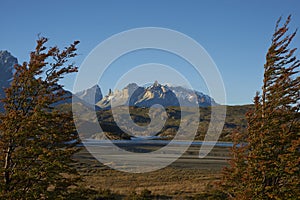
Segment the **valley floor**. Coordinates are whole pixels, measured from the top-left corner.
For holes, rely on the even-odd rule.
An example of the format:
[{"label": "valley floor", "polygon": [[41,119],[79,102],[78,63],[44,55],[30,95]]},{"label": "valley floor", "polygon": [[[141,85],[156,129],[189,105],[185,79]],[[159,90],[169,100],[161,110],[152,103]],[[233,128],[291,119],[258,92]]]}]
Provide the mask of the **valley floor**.
[{"label": "valley floor", "polygon": [[82,187],[99,191],[108,189],[115,193],[126,196],[131,193],[140,193],[145,189],[150,190],[153,195],[163,195],[173,199],[183,199],[197,195],[206,192],[214,187],[214,183],[220,179],[220,172],[223,167],[227,165],[227,159],[229,155],[228,147],[215,147],[211,153],[205,159],[199,159],[198,156],[199,147],[195,147],[191,146],[187,152],[176,161],[169,166],[159,170],[152,172],[136,174],[117,171],[104,165],[97,160],[85,149],[83,149],[74,156],[77,161],[76,166],[83,178]]}]

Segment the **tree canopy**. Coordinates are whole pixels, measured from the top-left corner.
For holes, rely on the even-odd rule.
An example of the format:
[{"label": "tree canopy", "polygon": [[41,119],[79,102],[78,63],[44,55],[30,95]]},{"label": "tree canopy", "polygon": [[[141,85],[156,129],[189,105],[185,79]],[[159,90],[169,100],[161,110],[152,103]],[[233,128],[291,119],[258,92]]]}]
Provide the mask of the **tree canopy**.
[{"label": "tree canopy", "polygon": [[243,134],[237,133],[233,134],[235,144],[232,150],[233,157],[230,161],[230,166],[224,169],[222,185],[224,191],[233,199],[298,199],[300,195],[300,175],[299,171],[300,163],[300,90],[300,82],[299,71],[300,61],[295,57],[296,48],[290,48],[291,43],[296,34],[296,31],[289,34],[289,30],[288,26],[291,20],[291,16],[289,16],[283,25],[281,22],[281,18],[277,21],[271,44],[266,55],[266,62],[264,66],[264,76],[261,96],[258,92],[254,99],[255,109],[247,113],[248,129],[248,134]]},{"label": "tree canopy", "polygon": [[45,45],[49,39],[42,37],[37,40],[37,44],[35,49],[30,55],[30,62],[25,62],[21,65],[14,65],[15,71],[10,87],[5,89],[6,97],[1,100],[4,104],[5,110],[0,116],[0,159],[1,165],[0,170],[1,174],[0,181],[0,199],[56,199],[61,198],[68,194],[66,188],[75,183],[72,179],[76,178],[76,171],[70,167],[71,157],[75,150],[73,147],[75,143],[68,143],[68,141],[76,141],[77,137],[76,131],[73,122],[71,113],[69,112],[56,109],[53,105],[71,97],[67,95],[63,87],[59,82],[65,75],[76,72],[78,68],[68,61],[76,56],[76,46],[80,42],[76,41],[68,47],[61,51],[58,47],[47,48]]}]

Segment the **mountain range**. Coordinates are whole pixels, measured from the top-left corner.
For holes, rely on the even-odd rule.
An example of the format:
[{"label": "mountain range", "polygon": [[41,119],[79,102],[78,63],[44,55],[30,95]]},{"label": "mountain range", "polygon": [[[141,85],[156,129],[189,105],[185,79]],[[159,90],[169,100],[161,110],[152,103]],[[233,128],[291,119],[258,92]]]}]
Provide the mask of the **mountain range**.
[{"label": "mountain range", "polygon": [[[57,103],[53,106],[61,106],[62,109],[72,110],[72,101],[82,109],[86,109],[84,120],[79,123],[85,125],[81,127],[89,127],[88,124],[92,122],[89,114],[96,108],[98,120],[106,136],[112,139],[129,139],[132,137],[122,131],[114,121],[114,118],[110,109],[111,104],[119,106],[121,110],[127,106],[131,106],[131,116],[134,122],[142,126],[147,125],[151,121],[148,114],[148,107],[158,104],[165,106],[169,117],[163,129],[156,135],[167,137],[173,137],[180,124],[180,112],[179,101],[182,106],[187,106],[193,109],[191,106],[199,106],[201,110],[201,114],[198,132],[195,138],[203,139],[210,121],[210,106],[218,106],[214,99],[209,96],[198,91],[191,90],[180,86],[161,85],[157,81],[146,87],[141,87],[134,83],[129,84],[121,90],[109,90],[108,94],[104,96],[99,86],[97,85],[77,93],[74,95],[70,92],[66,90],[66,96],[73,97]],[[246,131],[247,122],[245,118],[245,113],[254,106],[252,105],[245,105],[241,106],[227,106],[226,122],[221,136],[221,140],[229,140],[229,133],[238,128],[242,131]],[[8,87],[13,77],[14,70],[13,66],[19,61],[7,51],[0,51],[0,99],[4,97],[4,88]],[[87,132],[92,134],[91,138],[98,138],[98,132],[88,129]],[[3,105],[0,101],[0,112],[3,112]]]},{"label": "mountain range", "polygon": [[[214,99],[198,91],[194,91],[180,86],[173,86],[163,85],[155,81],[152,85],[145,87],[138,86],[135,82],[128,85],[121,90],[110,91],[107,95],[103,96],[100,86],[96,85],[88,89],[82,91],[75,94],[76,98],[80,99],[89,105],[95,105],[97,110],[100,109],[110,109],[112,104],[115,106],[121,106],[123,105],[141,107],[151,107],[152,105],[159,104],[165,107],[174,106],[193,106],[197,105],[200,107],[206,107],[211,106],[218,105],[214,100]],[[7,51],[0,51],[0,72],[1,76],[0,81],[0,98],[4,98],[4,88],[8,87],[13,76],[14,69],[13,66],[18,63],[18,60]],[[70,99],[65,102],[59,102],[58,104],[66,103],[70,103]],[[67,95],[71,95],[73,94],[67,91]],[[0,110],[4,109],[0,104]]]},{"label": "mountain range", "polygon": [[90,104],[96,103],[95,104],[102,109],[110,109],[111,105],[116,106],[123,106],[148,107],[157,104],[161,105],[165,107],[174,106],[194,106],[205,107],[218,105],[214,100],[214,99],[198,91],[194,91],[180,86],[173,86],[163,85],[155,81],[153,84],[147,87],[143,87],[139,86],[135,83],[131,83],[129,84],[121,90],[110,91],[110,89],[108,94],[104,96],[102,95],[100,87],[96,85],[88,89],[75,94],[76,96]]}]

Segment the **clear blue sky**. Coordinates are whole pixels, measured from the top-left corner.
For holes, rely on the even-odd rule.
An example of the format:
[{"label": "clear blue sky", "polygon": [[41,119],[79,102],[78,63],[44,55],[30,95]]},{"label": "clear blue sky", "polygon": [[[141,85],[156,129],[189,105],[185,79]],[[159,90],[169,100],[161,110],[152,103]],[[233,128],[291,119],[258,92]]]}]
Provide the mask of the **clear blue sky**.
[{"label": "clear blue sky", "polygon": [[[274,28],[275,23],[279,16],[287,17],[291,13],[293,18],[291,26],[292,30],[300,26],[300,0],[254,0],[250,1],[232,0],[209,0],[205,1],[197,0],[182,1],[168,0],[155,0],[147,1],[138,0],[134,1],[130,0],[69,1],[61,1],[57,0],[47,1],[24,1],[8,0],[0,2],[1,31],[0,40],[0,49],[9,51],[18,58],[19,62],[27,61],[29,53],[35,46],[35,41],[39,33],[50,39],[49,45],[65,46],[75,40],[81,40],[78,51],[79,55],[75,61],[80,65],[89,52],[101,42],[112,35],[129,29],[141,27],[163,27],[179,31],[193,38],[204,47],[213,59],[221,72],[226,88],[228,104],[246,104],[251,103],[255,92],[261,88],[264,59]],[[110,87],[114,87],[113,78],[118,72],[122,74],[121,65],[107,74],[105,81],[100,86],[105,94]],[[144,51],[134,59],[141,59],[135,62],[120,63],[120,65],[140,64],[151,61]],[[62,82],[67,89],[72,89],[74,76],[69,76]],[[294,41],[293,46],[300,47],[300,32]],[[155,56],[155,51],[150,57]],[[200,85],[197,89],[201,90]],[[198,80],[190,80],[196,82]]]}]

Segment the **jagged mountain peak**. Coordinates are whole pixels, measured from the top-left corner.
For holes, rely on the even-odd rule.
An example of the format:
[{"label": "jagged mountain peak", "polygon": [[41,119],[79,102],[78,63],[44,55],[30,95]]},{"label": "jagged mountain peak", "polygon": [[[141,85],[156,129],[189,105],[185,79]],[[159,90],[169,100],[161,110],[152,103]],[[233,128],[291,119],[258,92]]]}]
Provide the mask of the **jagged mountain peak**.
[{"label": "jagged mountain peak", "polygon": [[10,64],[16,64],[17,62],[17,58],[12,55],[9,51],[5,50],[0,50],[0,65],[3,66],[5,64],[9,64],[9,67],[14,66]]},{"label": "jagged mountain peak", "polygon": [[123,89],[135,89],[139,87],[136,83],[130,83]]},{"label": "jagged mountain peak", "polygon": [[166,92],[170,91],[169,87],[167,85],[163,85],[161,84],[157,81],[156,80],[153,84],[146,88],[147,90],[156,91],[160,91],[165,93]]},{"label": "jagged mountain peak", "polygon": [[12,56],[12,54],[6,50],[0,50],[0,66],[1,82],[7,81],[11,79],[13,75],[13,69],[14,65],[18,63],[18,61],[16,57]]},{"label": "jagged mountain peak", "polygon": [[[18,63],[18,61],[11,53],[6,50],[0,50],[0,99],[4,97],[4,90],[2,89],[9,87],[11,81],[13,77],[13,74],[14,70],[13,66]],[[3,111],[3,106],[1,102],[0,105],[0,111]]]},{"label": "jagged mountain peak", "polygon": [[102,99],[103,97],[100,87],[97,84],[93,86],[92,87],[76,93],[75,95],[82,100],[92,105],[94,105]]}]

